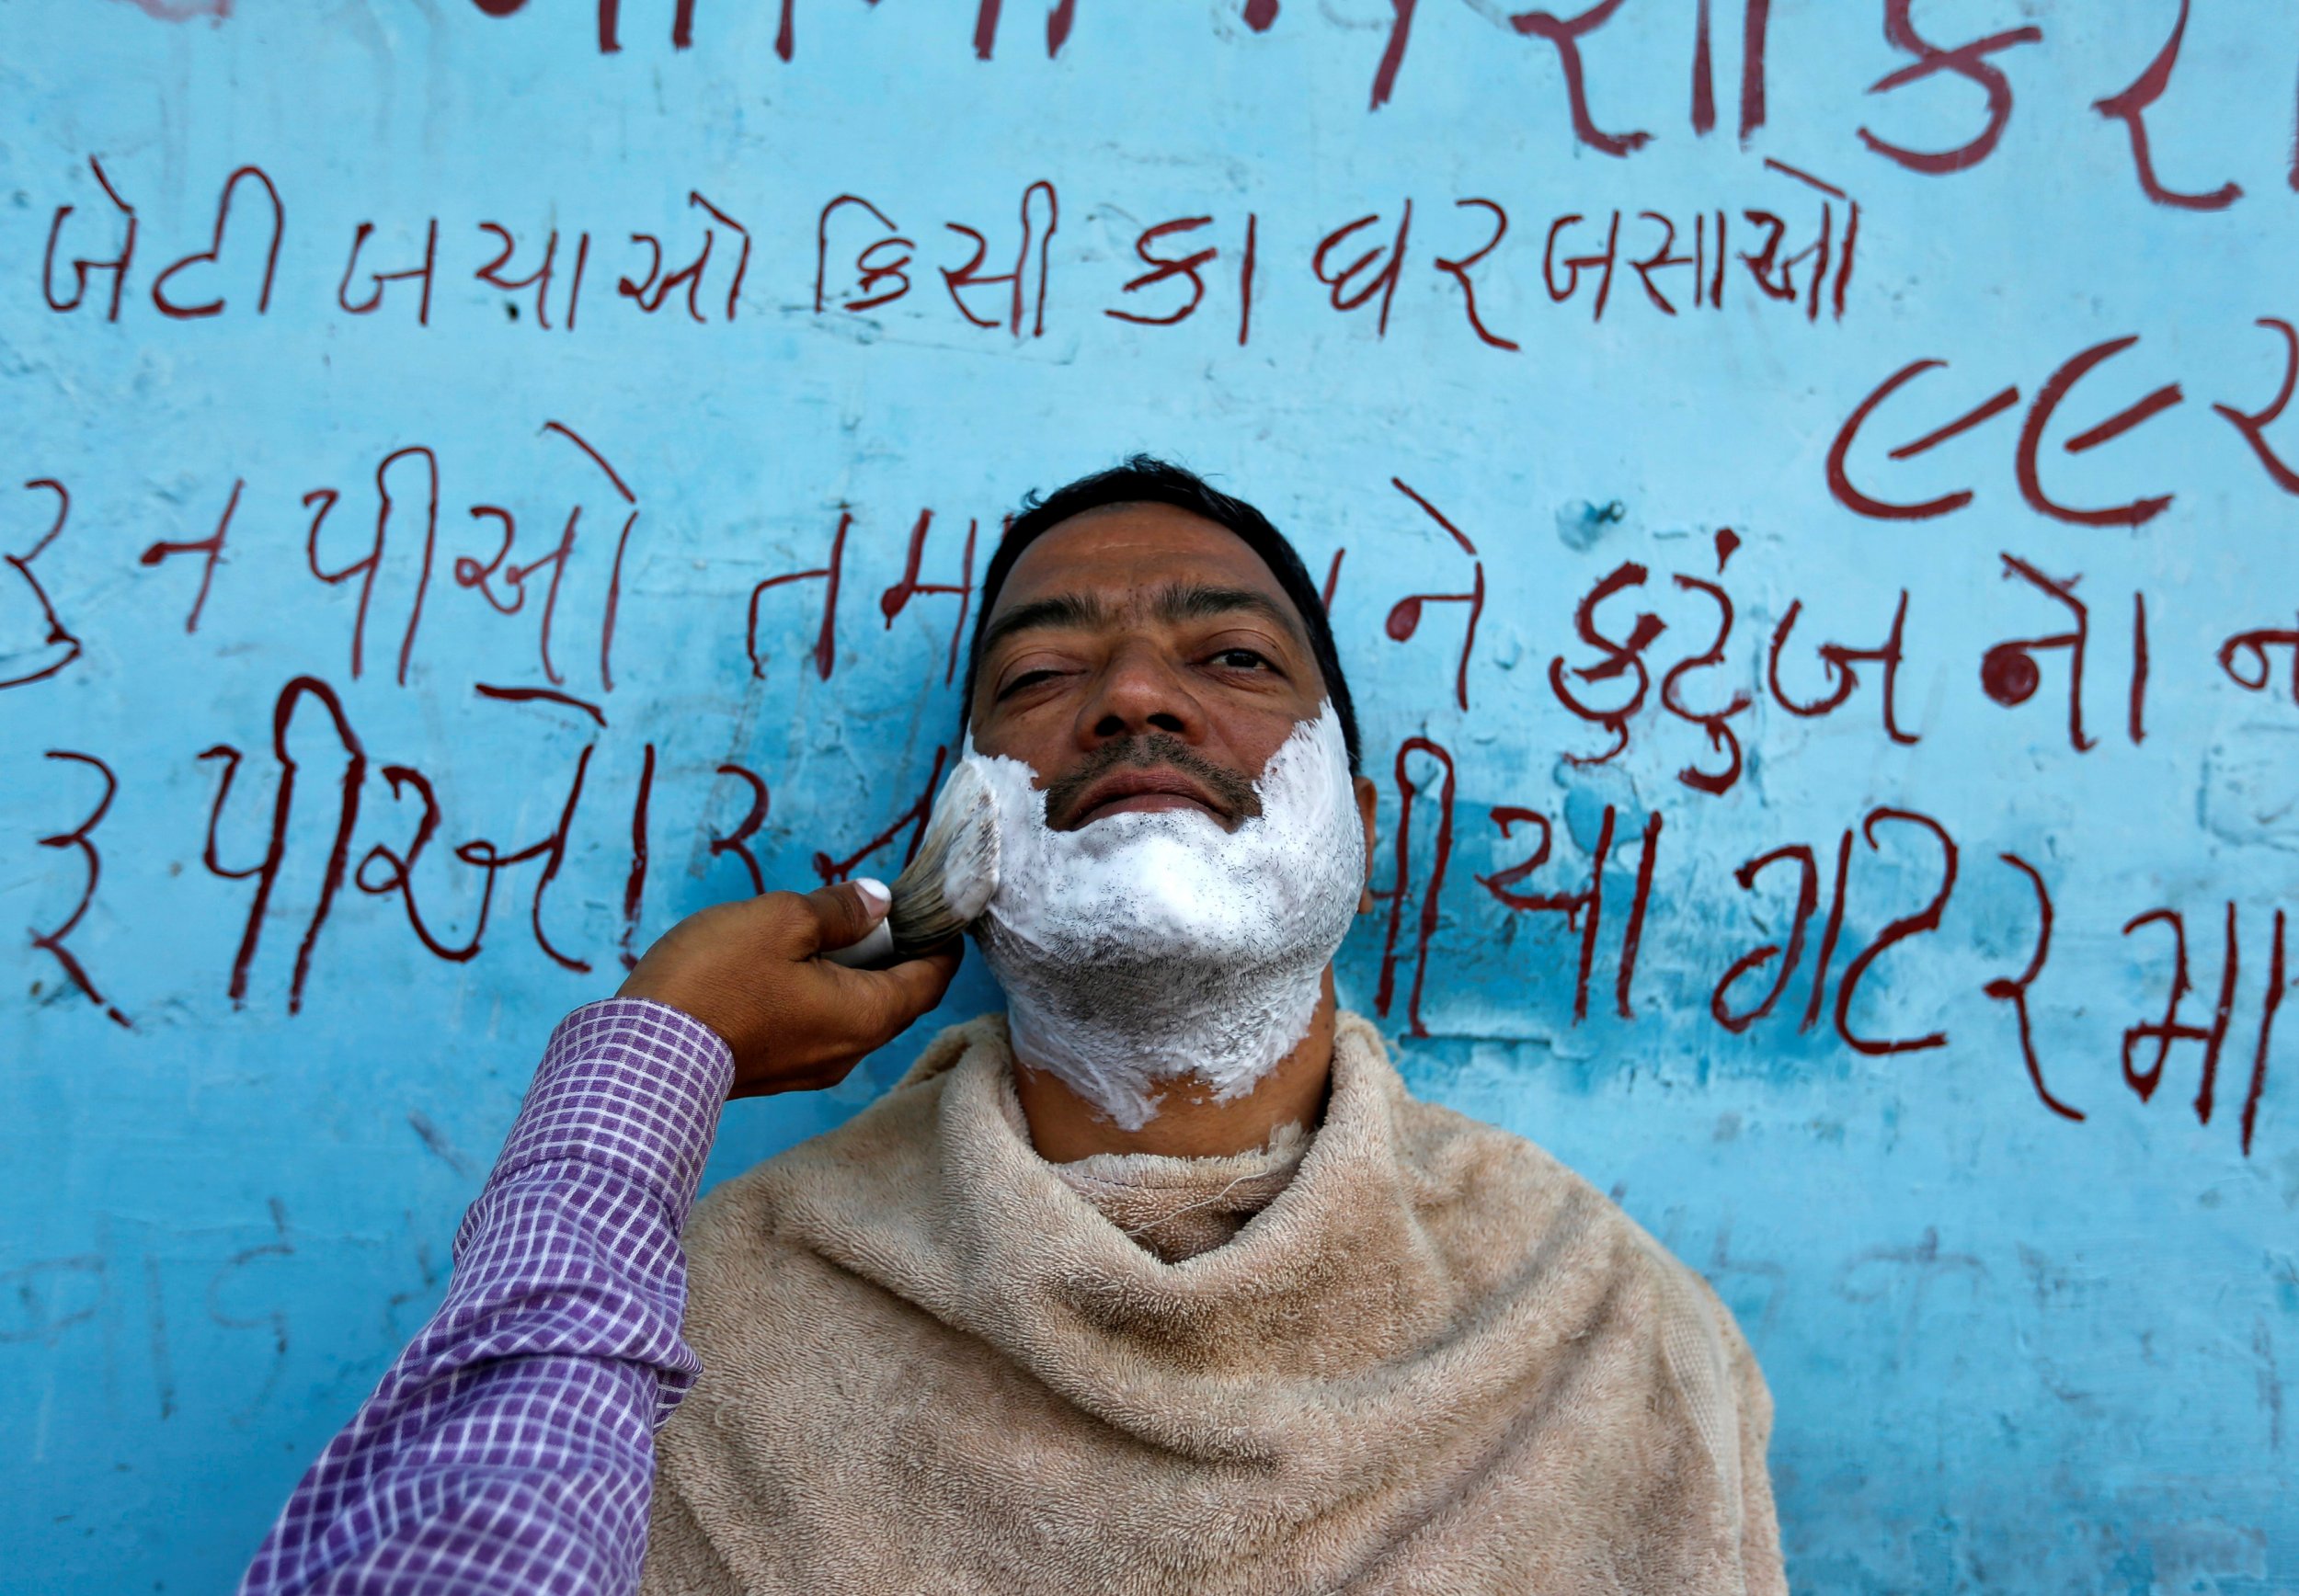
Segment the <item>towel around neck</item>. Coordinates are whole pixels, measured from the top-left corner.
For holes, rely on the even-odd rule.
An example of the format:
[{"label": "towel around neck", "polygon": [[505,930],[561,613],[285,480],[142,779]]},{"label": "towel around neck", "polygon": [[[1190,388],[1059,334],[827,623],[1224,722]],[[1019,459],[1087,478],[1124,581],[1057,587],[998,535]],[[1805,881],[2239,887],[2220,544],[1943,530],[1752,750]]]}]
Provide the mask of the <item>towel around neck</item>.
[{"label": "towel around neck", "polygon": [[1092,1159],[1055,1166],[1035,1154],[1012,1088],[1012,1055],[998,1015],[944,1032],[891,1091],[846,1123],[714,1191],[690,1223],[687,1333],[704,1366],[696,1388],[661,1432],[645,1592],[1747,1592],[1784,1589],[1765,1454],[1770,1404],[1753,1358],[1715,1294],[1585,1182],[1521,1138],[1410,1097],[1370,1024],[1341,1015],[1325,1122],[1310,1137],[1231,1160]]},{"label": "towel around neck", "polygon": [[1307,1150],[1309,1138],[1298,1123],[1278,1125],[1266,1145],[1225,1157],[1176,1157],[1144,1153],[1100,1154],[1053,1165],[1053,1172],[1123,1233],[1169,1263],[1180,1262],[1229,1242],[1289,1183]]}]

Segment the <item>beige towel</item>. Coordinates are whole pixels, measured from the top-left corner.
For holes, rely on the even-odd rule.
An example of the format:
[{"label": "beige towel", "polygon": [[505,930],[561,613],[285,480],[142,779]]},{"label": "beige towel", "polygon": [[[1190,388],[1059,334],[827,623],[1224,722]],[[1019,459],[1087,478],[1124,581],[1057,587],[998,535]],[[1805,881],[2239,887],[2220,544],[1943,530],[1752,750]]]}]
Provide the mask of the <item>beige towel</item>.
[{"label": "beige towel", "polygon": [[943,1593],[1370,1592],[1734,1593],[1784,1590],[1765,1460],[1770,1401],[1750,1352],[1715,1294],[1589,1185],[1523,1139],[1410,1098],[1370,1025],[1341,1016],[1327,1115],[1294,1167],[1255,1170],[1274,1189],[1233,1234],[1175,1263],[1134,1240],[1098,1204],[1142,1202],[1138,1179],[1115,1198],[1035,1153],[1014,1094],[1003,1019],[994,1016],[944,1032],[895,1089],[850,1122],[719,1187],[694,1213],[687,1327],[705,1374],[660,1436],[645,1592]]}]

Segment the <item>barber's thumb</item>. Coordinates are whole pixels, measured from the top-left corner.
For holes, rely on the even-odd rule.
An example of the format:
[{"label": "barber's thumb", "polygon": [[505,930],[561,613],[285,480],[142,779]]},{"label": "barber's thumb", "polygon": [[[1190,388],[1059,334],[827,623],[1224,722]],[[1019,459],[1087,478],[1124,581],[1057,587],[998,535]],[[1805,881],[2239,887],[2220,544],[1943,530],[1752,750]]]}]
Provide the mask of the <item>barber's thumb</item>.
[{"label": "barber's thumb", "polygon": [[824,887],[806,895],[816,912],[819,935],[818,949],[823,952],[853,948],[866,940],[882,927],[891,902],[890,889],[875,878],[860,877],[835,885]]}]

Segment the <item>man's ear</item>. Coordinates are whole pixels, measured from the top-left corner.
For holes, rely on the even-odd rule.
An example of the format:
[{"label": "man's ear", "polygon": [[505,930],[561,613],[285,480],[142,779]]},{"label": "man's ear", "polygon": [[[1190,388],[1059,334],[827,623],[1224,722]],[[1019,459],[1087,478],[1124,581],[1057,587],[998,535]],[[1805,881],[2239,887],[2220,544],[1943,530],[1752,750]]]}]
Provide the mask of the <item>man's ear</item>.
[{"label": "man's ear", "polygon": [[1360,775],[1353,778],[1353,786],[1363,826],[1366,862],[1365,883],[1357,907],[1359,913],[1370,911],[1374,906],[1369,888],[1377,835],[1378,788],[1370,779]]}]

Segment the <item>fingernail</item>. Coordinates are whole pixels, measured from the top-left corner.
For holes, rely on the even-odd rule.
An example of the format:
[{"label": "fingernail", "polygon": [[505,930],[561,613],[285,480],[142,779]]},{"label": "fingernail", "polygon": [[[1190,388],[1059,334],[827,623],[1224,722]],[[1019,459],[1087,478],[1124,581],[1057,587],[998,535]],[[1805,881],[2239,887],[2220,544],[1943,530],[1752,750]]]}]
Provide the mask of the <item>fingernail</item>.
[{"label": "fingernail", "polygon": [[891,906],[891,889],[884,883],[875,878],[856,877],[851,882],[878,911],[883,912]]}]

